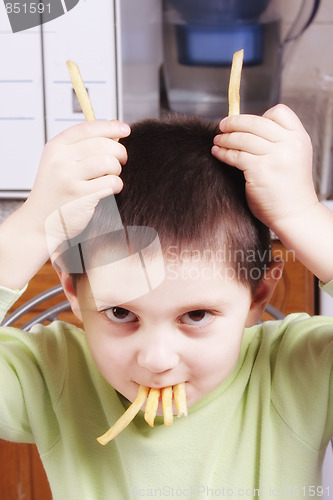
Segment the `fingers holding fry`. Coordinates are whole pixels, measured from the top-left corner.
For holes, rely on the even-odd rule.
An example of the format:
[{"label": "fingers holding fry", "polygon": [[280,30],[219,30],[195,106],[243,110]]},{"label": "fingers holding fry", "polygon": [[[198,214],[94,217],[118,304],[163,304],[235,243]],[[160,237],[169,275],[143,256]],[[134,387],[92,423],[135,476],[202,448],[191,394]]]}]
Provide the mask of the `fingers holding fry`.
[{"label": "fingers holding fry", "polygon": [[90,99],[83,81],[78,67],[75,63],[71,61],[67,61],[67,65],[74,90],[76,94],[84,116],[87,121],[95,121],[95,116],[93,108]]},{"label": "fingers holding fry", "polygon": [[229,86],[229,96],[228,94],[229,102],[229,116],[236,115],[240,114],[240,85],[242,68],[243,64],[244,50],[240,50],[233,55]]}]

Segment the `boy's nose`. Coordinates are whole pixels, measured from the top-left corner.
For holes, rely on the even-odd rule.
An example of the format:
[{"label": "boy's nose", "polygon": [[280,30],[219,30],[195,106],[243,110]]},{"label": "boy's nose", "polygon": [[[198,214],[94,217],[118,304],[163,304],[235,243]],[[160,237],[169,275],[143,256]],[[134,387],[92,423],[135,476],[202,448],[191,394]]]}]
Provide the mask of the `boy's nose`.
[{"label": "boy's nose", "polygon": [[139,350],[137,359],[139,366],[148,370],[153,373],[162,373],[176,367],[179,361],[179,356],[172,343],[168,341],[163,340],[167,334],[167,331],[162,337],[159,333],[155,332],[155,334],[151,335],[144,341]]}]

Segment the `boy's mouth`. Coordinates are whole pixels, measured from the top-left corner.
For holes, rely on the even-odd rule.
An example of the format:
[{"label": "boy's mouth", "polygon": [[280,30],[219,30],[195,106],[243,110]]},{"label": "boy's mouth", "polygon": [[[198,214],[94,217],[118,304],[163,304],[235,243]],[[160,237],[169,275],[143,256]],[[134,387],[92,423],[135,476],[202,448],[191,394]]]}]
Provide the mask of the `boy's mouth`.
[{"label": "boy's mouth", "polygon": [[162,400],[162,406],[165,426],[172,426],[174,412],[173,407],[175,404],[176,412],[178,417],[187,416],[187,407],[185,387],[185,383],[180,383],[175,385],[164,387],[161,389],[154,389],[143,385],[139,385],[136,398],[130,406],[112,427],[103,435],[96,439],[103,445],[106,444],[120,433],[134,418],[140,410],[145,404],[145,413],[144,417],[147,423],[154,428],[154,421],[160,405],[160,397]]},{"label": "boy's mouth", "polygon": [[183,383],[187,385],[189,383],[186,381],[182,382],[168,383],[164,385],[156,384],[146,384],[140,383],[133,381],[136,387],[136,391],[137,391],[140,385],[148,387],[150,389],[158,390],[160,391],[168,387],[173,387],[181,383]]}]

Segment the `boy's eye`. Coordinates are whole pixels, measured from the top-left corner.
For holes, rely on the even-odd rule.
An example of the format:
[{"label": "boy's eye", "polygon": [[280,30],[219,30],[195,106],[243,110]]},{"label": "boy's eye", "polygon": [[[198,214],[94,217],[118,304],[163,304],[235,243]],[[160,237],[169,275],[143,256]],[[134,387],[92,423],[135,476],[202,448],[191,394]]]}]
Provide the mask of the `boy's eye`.
[{"label": "boy's eye", "polygon": [[184,314],[181,318],[181,322],[190,325],[201,325],[205,324],[212,318],[212,314],[209,312],[205,310],[195,310]]},{"label": "boy's eye", "polygon": [[137,318],[135,314],[128,310],[124,308],[116,306],[106,310],[104,314],[108,317],[107,318],[114,322],[119,323],[127,323],[131,322],[136,321]]}]

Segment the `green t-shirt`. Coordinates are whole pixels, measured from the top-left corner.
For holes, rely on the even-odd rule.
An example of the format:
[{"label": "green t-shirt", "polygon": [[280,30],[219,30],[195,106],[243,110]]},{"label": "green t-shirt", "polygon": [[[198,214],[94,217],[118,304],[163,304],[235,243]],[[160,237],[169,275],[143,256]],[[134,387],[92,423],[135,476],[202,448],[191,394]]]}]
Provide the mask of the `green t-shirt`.
[{"label": "green t-shirt", "polygon": [[[293,314],[280,321],[270,321],[245,330],[240,356],[231,374],[218,388],[190,408],[188,418],[175,419],[173,427],[164,427],[161,417],[157,417],[154,429],[147,425],[141,412],[127,428],[104,448],[96,441],[119,417],[129,405],[100,375],[90,354],[83,331],[71,325],[57,321],[48,326],[35,326],[29,334],[9,327],[0,327],[0,437],[11,441],[36,443],[49,479],[55,500],[111,500],[138,498],[173,498],[258,497],[266,499],[300,496],[304,498],[317,497],[315,489],[321,480],[321,466],[326,447],[333,432],[332,375],[333,353],[333,318],[311,317],[305,314]],[[0,288],[0,307],[4,313],[18,295],[13,292]]]}]

